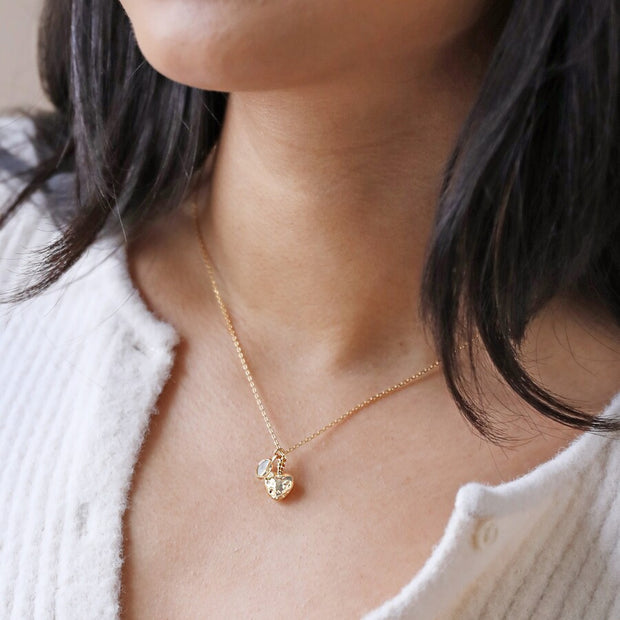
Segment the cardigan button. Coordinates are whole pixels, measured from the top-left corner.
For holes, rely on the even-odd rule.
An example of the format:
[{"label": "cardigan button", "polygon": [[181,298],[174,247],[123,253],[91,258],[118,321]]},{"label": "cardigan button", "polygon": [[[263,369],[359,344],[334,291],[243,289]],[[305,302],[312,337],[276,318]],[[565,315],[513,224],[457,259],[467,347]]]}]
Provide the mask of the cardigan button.
[{"label": "cardigan button", "polygon": [[498,534],[498,527],[495,520],[487,518],[483,518],[478,520],[472,536],[472,546],[478,550],[482,550],[492,545],[496,541]]}]

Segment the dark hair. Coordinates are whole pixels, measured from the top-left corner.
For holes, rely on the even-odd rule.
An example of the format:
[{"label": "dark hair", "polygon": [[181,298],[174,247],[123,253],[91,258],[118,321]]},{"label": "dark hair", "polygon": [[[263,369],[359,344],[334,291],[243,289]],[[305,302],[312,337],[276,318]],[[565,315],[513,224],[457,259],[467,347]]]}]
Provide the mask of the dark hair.
[{"label": "dark hair", "polygon": [[[433,235],[428,249],[422,289],[423,319],[431,326],[449,388],[468,421],[484,436],[495,441],[499,436],[473,395],[466,375],[474,363],[472,353],[464,360],[454,351],[477,334],[493,365],[517,394],[545,416],[572,427],[602,431],[620,431],[620,420],[605,419],[582,412],[541,387],[527,374],[519,357],[519,345],[532,318],[556,294],[587,296],[620,322],[619,165],[619,12],[617,0],[519,0],[507,8],[501,31],[479,92],[446,167]],[[59,173],[73,173],[76,199],[55,213],[63,235],[49,247],[37,281],[10,297],[15,302],[42,291],[77,261],[111,218],[130,237],[138,232],[141,224],[175,208],[191,189],[192,180],[218,139],[226,108],[226,93],[202,91],[167,80],[147,64],[139,50],[128,18],[118,3],[101,0],[46,0],[40,24],[39,61],[41,80],[55,110],[33,114],[40,162],[23,173],[28,182],[0,217],[1,226],[19,204],[38,190],[51,192],[50,183]]]}]

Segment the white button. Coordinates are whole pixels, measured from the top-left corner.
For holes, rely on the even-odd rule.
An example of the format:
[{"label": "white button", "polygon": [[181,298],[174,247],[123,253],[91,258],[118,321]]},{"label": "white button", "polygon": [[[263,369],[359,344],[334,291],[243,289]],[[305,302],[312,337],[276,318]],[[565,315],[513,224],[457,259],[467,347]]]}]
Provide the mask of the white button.
[{"label": "white button", "polygon": [[491,519],[480,519],[476,525],[472,537],[473,548],[481,550],[491,546],[496,541],[498,534],[498,527],[496,522]]}]

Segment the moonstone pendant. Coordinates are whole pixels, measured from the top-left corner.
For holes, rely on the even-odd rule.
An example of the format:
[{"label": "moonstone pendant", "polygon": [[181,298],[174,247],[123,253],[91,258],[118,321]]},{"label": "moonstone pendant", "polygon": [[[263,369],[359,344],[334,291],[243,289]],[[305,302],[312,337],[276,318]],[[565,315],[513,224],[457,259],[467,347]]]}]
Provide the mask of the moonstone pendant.
[{"label": "moonstone pendant", "polygon": [[[294,481],[293,476],[289,474],[283,474],[284,462],[284,457],[277,452],[269,459],[264,459],[259,462],[256,471],[256,476],[264,480],[265,487],[270,497],[275,500],[279,500],[283,499],[289,494],[293,487]],[[272,472],[274,461],[278,461],[277,466],[277,473]]]},{"label": "moonstone pendant", "polygon": [[272,459],[264,459],[259,462],[256,474],[258,478],[264,478],[271,472],[272,468]]}]

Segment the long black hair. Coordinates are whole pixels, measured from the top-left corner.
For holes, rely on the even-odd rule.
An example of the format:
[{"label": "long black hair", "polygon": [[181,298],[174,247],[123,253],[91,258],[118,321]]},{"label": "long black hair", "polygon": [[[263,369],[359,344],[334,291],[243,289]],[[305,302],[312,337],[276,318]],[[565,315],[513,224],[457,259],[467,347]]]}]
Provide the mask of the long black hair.
[{"label": "long black hair", "polygon": [[[500,374],[520,397],[547,417],[571,427],[602,431],[620,431],[620,420],[593,417],[545,390],[528,375],[520,361],[519,345],[532,318],[556,294],[587,296],[620,323],[620,258],[619,101],[620,3],[614,0],[520,0],[507,7],[505,18],[482,84],[447,165],[426,260],[421,294],[423,318],[432,329],[448,386],[465,417],[484,436],[494,441],[500,436],[472,393],[468,375],[474,359],[456,354],[459,343],[472,341],[476,334]],[[19,173],[26,179],[22,190],[1,212],[0,227],[34,191],[52,192],[51,183],[58,174],[71,173],[76,197],[54,213],[63,234],[47,248],[37,281],[11,295],[9,302],[21,301],[45,289],[74,264],[110,221],[122,226],[128,240],[147,222],[177,207],[191,188],[192,181],[218,139],[226,108],[227,93],[203,91],[175,83],[156,72],[142,57],[126,14],[118,3],[107,0],[46,0],[40,23],[39,64],[42,83],[54,110],[31,114],[37,129],[34,139],[40,162]]]}]

